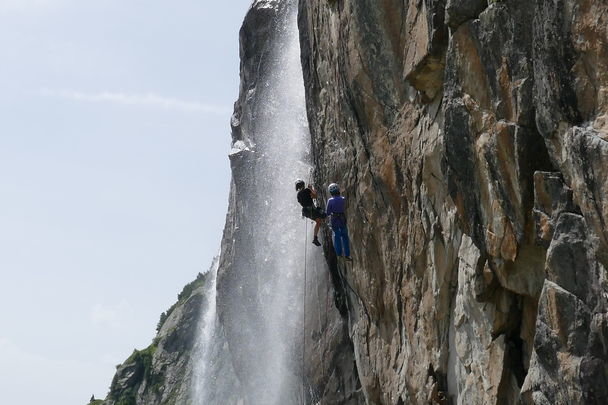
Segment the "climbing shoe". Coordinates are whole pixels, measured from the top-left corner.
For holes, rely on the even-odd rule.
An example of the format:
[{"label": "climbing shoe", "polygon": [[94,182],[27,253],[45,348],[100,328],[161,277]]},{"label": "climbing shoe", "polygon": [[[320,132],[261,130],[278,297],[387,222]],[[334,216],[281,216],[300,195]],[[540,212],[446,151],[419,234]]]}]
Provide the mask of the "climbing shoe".
[{"label": "climbing shoe", "polygon": [[354,260],[349,256],[344,256],[344,260],[347,261],[351,262]]},{"label": "climbing shoe", "polygon": [[321,246],[321,244],[318,239],[319,238],[315,237],[312,242],[313,244],[317,246]]}]

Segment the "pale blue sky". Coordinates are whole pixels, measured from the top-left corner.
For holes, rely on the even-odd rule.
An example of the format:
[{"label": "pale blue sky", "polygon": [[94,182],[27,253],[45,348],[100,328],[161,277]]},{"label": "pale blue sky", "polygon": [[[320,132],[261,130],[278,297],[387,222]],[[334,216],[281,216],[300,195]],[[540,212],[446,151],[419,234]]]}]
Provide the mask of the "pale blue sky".
[{"label": "pale blue sky", "polygon": [[228,152],[230,148],[229,116],[238,92],[238,30],[251,0],[212,1],[201,0],[0,0],[0,389],[3,403],[14,405],[85,405],[92,394],[104,398],[116,366],[136,348],[146,347],[153,338],[159,315],[175,301],[177,292],[200,271],[206,270],[219,247],[226,212],[229,183]]}]

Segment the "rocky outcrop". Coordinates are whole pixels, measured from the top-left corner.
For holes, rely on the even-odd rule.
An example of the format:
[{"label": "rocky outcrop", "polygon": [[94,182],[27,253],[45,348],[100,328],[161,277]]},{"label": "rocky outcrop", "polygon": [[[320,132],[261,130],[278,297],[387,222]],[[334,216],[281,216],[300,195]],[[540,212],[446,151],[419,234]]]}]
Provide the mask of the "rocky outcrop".
[{"label": "rocky outcrop", "polygon": [[[608,138],[608,4],[590,0],[358,0],[299,1],[298,25],[308,125],[299,108],[299,79],[294,81],[290,20],[295,0],[255,0],[241,29],[241,89],[232,120],[231,191],[218,277],[218,312],[225,335],[216,350],[225,378],[234,388],[214,396],[215,403],[278,404],[467,404],[608,404]],[[120,404],[120,398],[139,404],[190,403],[184,386],[192,373],[192,322],[204,298],[196,292],[168,317],[155,343],[120,366],[106,404]],[[355,262],[342,262],[333,254],[329,228],[322,229],[323,253],[301,249],[295,204],[276,205],[292,192],[292,181],[309,170],[323,200],[328,183],[338,182],[348,200],[347,216]],[[299,136],[272,137],[281,132]]]},{"label": "rocky outcrop", "polygon": [[143,350],[135,350],[131,356],[122,364],[117,367],[117,371],[111,385],[109,394],[104,403],[108,405],[123,404],[164,404],[185,402],[185,398],[189,398],[189,384],[192,367],[192,359],[191,354],[195,345],[196,331],[196,325],[202,309],[204,288],[201,284],[181,305],[174,307],[160,328],[157,337],[149,347]]},{"label": "rocky outcrop", "polygon": [[[210,294],[209,288],[215,288],[213,281],[216,267],[212,266],[209,272],[199,275],[196,280],[186,286],[178,296],[178,301],[169,310],[162,314],[157,328],[158,333],[152,344],[144,350],[134,350],[133,354],[122,364],[118,366],[108,394],[105,400],[96,400],[94,404],[105,405],[165,405],[200,404],[193,387],[196,385],[198,356],[201,351],[201,344],[207,343],[200,340],[200,328],[209,328],[211,325],[204,325],[201,318],[210,305],[216,305],[207,301]],[[213,358],[213,380],[205,382],[209,396],[220,399],[223,404],[237,404],[241,401],[238,381],[232,368],[225,341],[219,330],[213,343],[211,358]]]},{"label": "rocky outcrop", "polygon": [[[295,177],[305,177],[309,171],[309,140],[296,25],[297,1],[259,1],[253,2],[240,31],[241,57],[241,86],[232,121],[232,151],[230,158],[232,177],[228,215],[222,243],[222,253],[218,278],[218,310],[228,340],[235,369],[243,385],[248,404],[262,405],[300,403],[304,395],[310,403],[322,398],[333,403],[360,403],[360,387],[346,321],[333,304],[334,295],[329,273],[320,250],[311,251],[305,238],[311,230],[299,217],[300,208],[292,194]],[[306,270],[308,283],[306,293],[307,310],[303,312],[304,274]],[[311,371],[302,375],[303,362]],[[306,329],[301,328],[304,316],[308,320]],[[312,339],[303,347],[304,335]]]},{"label": "rocky outcrop", "polygon": [[367,404],[425,404],[606,403],[607,398],[606,277],[608,184],[604,180],[608,169],[607,114],[608,5],[586,0],[539,1],[387,1],[299,2],[302,51],[316,184],[340,183],[349,199],[348,219],[356,260],[341,273],[352,290],[348,292],[348,315],[357,368]]}]

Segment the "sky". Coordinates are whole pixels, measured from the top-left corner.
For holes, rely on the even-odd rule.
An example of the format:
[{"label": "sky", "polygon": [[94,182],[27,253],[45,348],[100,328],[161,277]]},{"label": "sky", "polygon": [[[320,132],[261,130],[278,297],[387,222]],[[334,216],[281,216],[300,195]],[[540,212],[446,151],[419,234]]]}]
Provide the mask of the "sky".
[{"label": "sky", "polygon": [[92,395],[104,399],[116,368],[135,348],[142,349],[151,343],[159,315],[175,302],[177,293],[201,271],[206,271],[219,249],[227,206],[229,185],[230,115],[238,93],[238,30],[251,0],[0,0],[0,390],[4,404],[31,405],[84,405]]}]

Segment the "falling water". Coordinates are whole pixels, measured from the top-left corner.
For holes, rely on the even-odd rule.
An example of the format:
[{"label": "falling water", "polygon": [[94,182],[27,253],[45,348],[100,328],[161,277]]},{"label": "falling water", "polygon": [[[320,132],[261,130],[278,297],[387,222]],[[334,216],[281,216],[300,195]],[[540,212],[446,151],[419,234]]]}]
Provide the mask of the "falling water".
[{"label": "falling water", "polygon": [[206,303],[200,320],[198,326],[197,343],[194,355],[195,362],[193,372],[192,394],[193,402],[198,405],[211,404],[211,399],[215,393],[215,384],[217,377],[217,370],[214,366],[217,359],[217,317],[216,294],[216,281],[219,259],[215,258],[213,263],[206,278],[205,293],[204,295]]},{"label": "falling water", "polygon": [[[248,108],[252,112],[243,118],[249,121],[243,127],[242,139],[235,140],[233,147],[235,155],[246,151],[252,158],[245,159],[237,172],[233,166],[234,184],[238,184],[236,198],[246,202],[246,210],[233,208],[236,222],[241,229],[250,229],[251,233],[226,242],[233,244],[229,273],[241,278],[239,283],[230,284],[239,291],[224,291],[219,297],[223,305],[231,308],[227,333],[234,366],[243,386],[248,405],[289,405],[302,403],[303,321],[303,300],[305,252],[314,248],[305,237],[313,232],[301,218],[300,209],[295,197],[294,180],[298,177],[308,181],[310,176],[310,137],[306,115],[304,87],[300,58],[299,37],[297,26],[297,0],[260,0],[253,3],[260,8],[276,7],[278,18],[274,34],[270,36],[264,54],[264,71],[258,72],[254,90],[251,83],[246,83]],[[217,332],[213,332],[215,313],[208,312],[209,319],[202,322],[211,330],[200,335],[202,339],[216,340],[203,345],[198,361],[195,377],[204,385],[209,378],[216,378],[208,364],[213,360],[204,350],[205,345],[217,346]],[[197,388],[195,404],[226,404],[221,398],[204,402],[208,395],[204,387]]]},{"label": "falling water", "polygon": [[264,191],[264,207],[258,211],[270,213],[256,219],[260,237],[255,242],[255,261],[262,275],[262,289],[259,296],[263,317],[262,321],[268,348],[265,358],[260,360],[260,372],[264,374],[266,383],[253,400],[260,404],[300,404],[300,370],[302,337],[302,299],[305,244],[305,222],[301,220],[300,209],[295,198],[294,179],[304,177],[308,181],[310,167],[308,163],[310,144],[310,138],[306,116],[304,87],[300,59],[299,37],[297,27],[297,1],[289,1],[289,10],[280,26],[275,41],[274,57],[276,61],[264,84],[266,86],[262,102],[258,107],[258,119],[256,125],[257,150],[263,152],[263,159],[258,165],[258,176],[266,181]]}]

